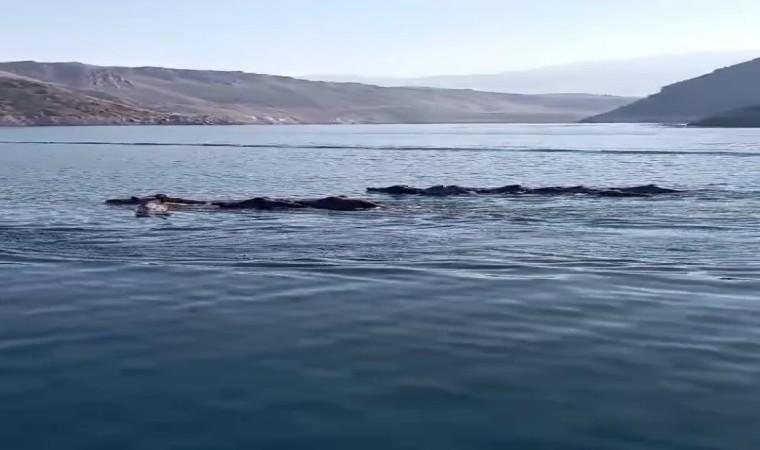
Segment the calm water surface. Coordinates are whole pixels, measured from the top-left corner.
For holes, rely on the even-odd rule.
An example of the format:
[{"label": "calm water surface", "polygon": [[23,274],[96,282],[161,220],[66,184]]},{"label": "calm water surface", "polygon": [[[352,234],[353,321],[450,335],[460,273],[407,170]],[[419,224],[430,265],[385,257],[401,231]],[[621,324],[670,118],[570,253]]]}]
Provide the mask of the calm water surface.
[{"label": "calm water surface", "polygon": [[[760,130],[705,130],[624,125],[126,127],[0,129],[0,449],[242,449],[664,449],[739,450],[760,448]],[[183,212],[165,219],[136,219],[131,211],[103,206],[104,198],[156,192],[203,198],[345,194],[386,202],[387,209],[368,212]],[[438,183],[492,186],[505,184],[618,186],[653,183],[690,191],[686,194],[648,200],[573,197],[389,198],[364,194],[365,187],[401,183],[426,186]]]}]

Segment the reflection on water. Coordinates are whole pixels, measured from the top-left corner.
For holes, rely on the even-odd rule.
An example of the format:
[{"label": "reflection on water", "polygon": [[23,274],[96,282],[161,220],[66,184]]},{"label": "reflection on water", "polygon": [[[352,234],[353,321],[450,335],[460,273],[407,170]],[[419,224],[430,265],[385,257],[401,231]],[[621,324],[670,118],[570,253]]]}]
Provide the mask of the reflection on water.
[{"label": "reflection on water", "polygon": [[[697,130],[627,125],[488,126],[375,126],[47,128],[0,130],[0,157],[0,441],[4,448],[236,449],[240,448],[411,449],[760,449],[757,381],[760,377],[760,167],[756,161],[760,132],[749,130]],[[156,192],[195,197],[354,195],[388,203],[387,209],[367,212],[183,212],[166,219],[136,219],[132,212],[102,205],[104,198]],[[647,183],[688,190],[686,195],[668,198],[509,197],[397,198],[365,194],[364,188],[400,183],[484,185],[631,185]],[[35,144],[29,142],[212,143],[226,146],[59,144]]]}]

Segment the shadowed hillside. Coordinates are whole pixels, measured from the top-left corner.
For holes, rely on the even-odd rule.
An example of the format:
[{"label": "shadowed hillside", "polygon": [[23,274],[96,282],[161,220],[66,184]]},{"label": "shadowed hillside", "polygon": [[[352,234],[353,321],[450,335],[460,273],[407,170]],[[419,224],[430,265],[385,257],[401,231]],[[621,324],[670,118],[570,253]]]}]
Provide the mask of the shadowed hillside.
[{"label": "shadowed hillside", "polygon": [[664,87],[659,93],[609,112],[586,119],[585,122],[603,123],[608,122],[657,122],[686,123],[696,121],[730,111],[760,104],[760,58],[744,63],[720,69],[708,74]]},{"label": "shadowed hillside", "polygon": [[737,128],[760,128],[760,105],[736,109],[714,116],[709,117],[692,123],[689,125],[699,127],[714,127]]}]

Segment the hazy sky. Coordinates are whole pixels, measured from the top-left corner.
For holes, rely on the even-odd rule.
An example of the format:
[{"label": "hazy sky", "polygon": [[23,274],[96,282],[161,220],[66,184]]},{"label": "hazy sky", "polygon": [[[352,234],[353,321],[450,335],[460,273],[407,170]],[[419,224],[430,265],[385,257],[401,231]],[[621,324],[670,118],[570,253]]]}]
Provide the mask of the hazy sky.
[{"label": "hazy sky", "polygon": [[284,74],[345,73],[368,75],[414,76],[436,74],[488,73],[577,61],[709,50],[760,48],[760,0],[229,0],[0,0],[3,13],[0,20],[0,60],[80,61],[98,64],[146,65],[247,71]]}]

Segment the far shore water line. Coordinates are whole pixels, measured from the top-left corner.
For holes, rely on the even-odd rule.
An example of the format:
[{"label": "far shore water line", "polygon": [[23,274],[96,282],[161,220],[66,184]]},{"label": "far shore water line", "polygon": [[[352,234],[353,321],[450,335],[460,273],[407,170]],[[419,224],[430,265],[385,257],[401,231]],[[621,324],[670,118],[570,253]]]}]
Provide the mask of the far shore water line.
[{"label": "far shore water line", "polygon": [[[49,123],[37,124],[33,123],[23,124],[4,123],[0,120],[0,129],[25,128],[49,128],[72,127],[134,127],[138,126],[151,127],[217,127],[230,126],[234,127],[245,126],[280,126],[284,127],[299,126],[368,126],[407,125],[411,126],[428,125],[550,125],[575,124],[596,125],[579,121],[520,121],[498,122],[467,121],[455,122],[413,122],[381,121],[363,122],[359,121],[343,122],[332,121],[318,122],[247,122],[241,121],[225,123],[143,123],[137,122],[125,123],[121,122],[107,123]],[[679,124],[666,124],[651,122],[650,125],[664,125],[679,126]],[[681,124],[682,127],[689,124]]]},{"label": "far shore water line", "polygon": [[[724,128],[724,126],[708,125],[703,125],[699,123],[681,122],[661,122],[655,121],[633,122],[586,122],[582,120],[576,121],[517,121],[495,122],[472,121],[449,122],[400,122],[392,121],[384,122],[380,121],[364,122],[358,121],[344,122],[336,121],[314,122],[259,122],[231,121],[227,123],[146,123],[134,122],[126,123],[122,122],[106,123],[95,122],[91,123],[44,123],[40,124],[32,123],[21,124],[15,123],[5,123],[0,120],[0,130],[7,129],[32,128],[105,127],[230,127],[260,126],[264,127],[323,126],[375,126],[402,125],[414,126],[437,125],[445,126],[450,125],[534,125],[538,126],[545,125],[574,125],[593,126],[623,124],[631,124],[683,128]],[[743,127],[733,127],[725,126],[725,128],[756,128],[751,126]]]}]

